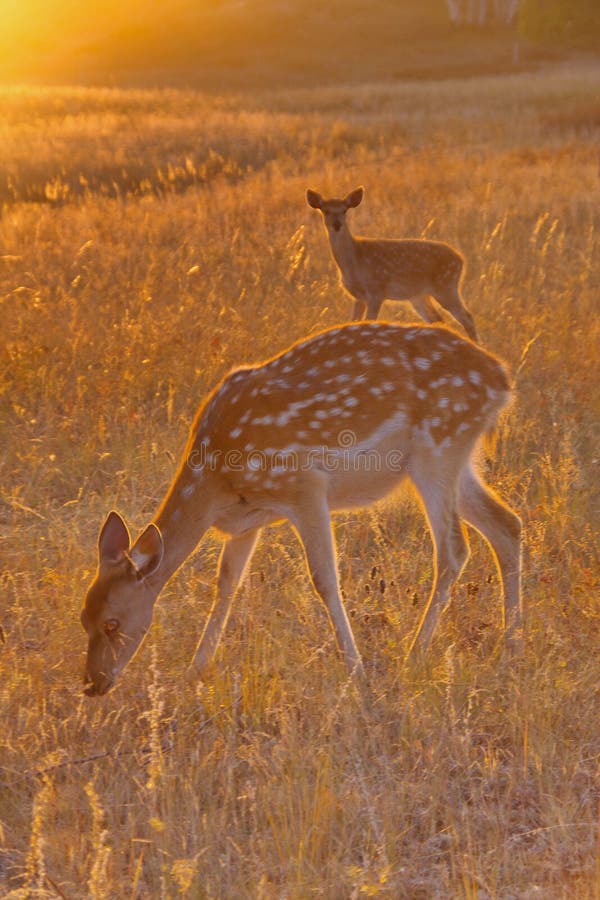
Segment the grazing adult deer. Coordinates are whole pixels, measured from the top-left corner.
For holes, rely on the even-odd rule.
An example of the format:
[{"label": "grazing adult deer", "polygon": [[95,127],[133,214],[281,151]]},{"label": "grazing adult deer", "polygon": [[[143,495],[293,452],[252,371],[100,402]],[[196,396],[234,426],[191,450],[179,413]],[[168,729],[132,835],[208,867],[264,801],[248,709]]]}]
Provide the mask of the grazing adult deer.
[{"label": "grazing adult deer", "polygon": [[470,338],[478,342],[478,336],[472,316],[462,300],[460,286],[464,260],[456,250],[442,242],[418,239],[389,240],[354,237],[350,231],[346,217],[348,209],[357,207],[363,199],[364,189],[359,187],[344,198],[324,200],[320,194],[308,189],[305,196],[310,207],[321,211],[330,243],[331,252],[338,267],[343,285],[355,301],[353,315],[354,322],[365,317],[376,320],[384,299],[404,301],[409,300],[422,318],[431,323],[444,321],[431,299],[432,295],[463,327]]},{"label": "grazing adult deer", "polygon": [[502,578],[508,638],[515,639],[520,626],[520,519],[479,480],[470,460],[479,437],[491,427],[510,394],[507,373],[498,359],[445,327],[370,322],[343,325],[299,342],[263,364],[234,370],[215,388],[198,410],[179,468],[155,516],[132,546],[125,522],[115,511],[109,514],[99,536],[99,566],[80,618],[89,638],[86,674],[89,695],[106,693],[137,650],[152,623],[153,607],[162,588],[212,525],[227,536],[220,556],[216,598],[194,656],[199,671],[210,663],[227,621],[234,593],[244,573],[261,528],[284,519],[291,521],[303,545],[314,587],[325,603],[348,671],[360,675],[363,666],[340,595],[330,511],[368,505],[387,494],[408,476],[422,498],[434,542],[436,577],[412,647],[427,648],[439,616],[469,555],[461,518],[476,528],[491,545]]}]

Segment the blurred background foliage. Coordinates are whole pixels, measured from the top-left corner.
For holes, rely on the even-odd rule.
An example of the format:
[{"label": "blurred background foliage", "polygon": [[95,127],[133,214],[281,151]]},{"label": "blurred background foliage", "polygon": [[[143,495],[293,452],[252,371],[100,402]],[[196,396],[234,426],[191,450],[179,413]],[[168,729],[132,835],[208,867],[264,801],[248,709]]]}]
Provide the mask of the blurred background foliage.
[{"label": "blurred background foliage", "polygon": [[214,88],[298,84],[494,73],[567,52],[595,52],[600,34],[600,8],[596,0],[419,0],[334,0],[326,4],[312,0],[215,0],[144,3],[139,0],[108,0],[102,4],[57,0],[50,5],[42,0],[5,0],[0,38],[0,81],[76,82],[81,84],[170,85]]}]

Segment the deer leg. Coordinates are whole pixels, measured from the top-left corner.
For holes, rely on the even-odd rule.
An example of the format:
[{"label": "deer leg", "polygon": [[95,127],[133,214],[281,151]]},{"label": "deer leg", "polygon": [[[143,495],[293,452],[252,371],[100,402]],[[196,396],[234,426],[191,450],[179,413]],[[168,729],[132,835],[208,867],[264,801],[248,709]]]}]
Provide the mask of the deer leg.
[{"label": "deer leg", "polygon": [[520,576],[521,572],[521,522],[518,516],[491,491],[478,477],[470,465],[463,472],[460,479],[458,504],[461,516],[478,531],[482,534],[491,547],[502,580],[504,600],[504,622],[509,646],[516,650],[521,646],[522,608]]},{"label": "deer leg", "polygon": [[246,567],[252,555],[259,533],[258,528],[229,539],[223,546],[219,562],[217,584],[217,596],[210,612],[190,666],[201,672],[209,665],[217,648],[228,620],[234,595],[238,586],[244,575]]},{"label": "deer leg", "polygon": [[360,299],[356,299],[354,305],[353,310],[352,321],[357,321],[362,320],[364,316],[367,308],[366,302]]},{"label": "deer leg", "polygon": [[475,342],[479,342],[479,339],[472,315],[464,303],[457,285],[450,287],[446,287],[442,289],[436,290],[433,294],[435,298],[440,304],[444,308],[460,323],[469,337]]},{"label": "deer leg", "polygon": [[366,318],[369,320],[376,320],[379,314],[384,298],[380,297],[372,298],[374,297],[369,297],[367,301],[367,311]]},{"label": "deer leg", "polygon": [[296,529],[304,548],[311,580],[317,593],[325,603],[335,635],[337,644],[350,675],[363,676],[362,660],[357,648],[340,592],[336,564],[336,553],[329,512],[324,496],[318,503],[312,504],[310,509],[304,509],[294,522]]},{"label": "deer leg", "polygon": [[417,312],[427,323],[432,323],[444,321],[432,300],[427,294],[424,294],[413,297],[410,301]]},{"label": "deer leg", "polygon": [[468,558],[469,552],[467,540],[457,512],[455,482],[448,480],[448,473],[436,473],[435,471],[413,470],[410,475],[423,501],[434,544],[434,579],[429,599],[420,621],[408,654],[408,659],[425,652],[432,638],[440,615],[449,603],[452,588],[459,576]]}]

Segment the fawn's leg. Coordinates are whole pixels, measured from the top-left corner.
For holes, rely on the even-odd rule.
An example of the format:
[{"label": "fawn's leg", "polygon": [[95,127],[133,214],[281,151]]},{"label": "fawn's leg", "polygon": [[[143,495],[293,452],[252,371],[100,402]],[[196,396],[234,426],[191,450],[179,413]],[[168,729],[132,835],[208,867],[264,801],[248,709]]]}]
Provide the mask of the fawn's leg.
[{"label": "fawn's leg", "polygon": [[231,538],[223,545],[219,562],[217,584],[217,594],[197,647],[190,667],[201,671],[207,667],[214,655],[228,620],[234,595],[238,586],[244,575],[246,567],[252,555],[260,530],[256,529]]},{"label": "fawn's leg", "polygon": [[461,516],[479,532],[491,546],[502,581],[504,598],[504,623],[507,633],[507,642],[514,647],[520,644],[522,621],[522,607],[520,577],[521,573],[521,519],[485,485],[469,465],[460,476],[458,504]]},{"label": "fawn's leg", "polygon": [[369,320],[376,320],[379,314],[379,312],[383,303],[384,297],[369,297],[367,301],[367,311],[366,318]]},{"label": "fawn's leg", "polygon": [[326,605],[338,646],[350,674],[363,676],[362,662],[340,594],[336,564],[336,553],[327,503],[324,495],[302,504],[302,509],[295,517],[294,524],[305,551],[309,572],[316,591]]},{"label": "fawn's leg", "polygon": [[357,321],[362,320],[365,314],[367,307],[366,302],[360,299],[356,299],[354,305],[353,310],[352,321]]},{"label": "fawn's leg", "polygon": [[444,321],[432,300],[426,293],[413,297],[410,301],[417,312],[427,323],[432,323]]},{"label": "fawn's leg", "polygon": [[475,342],[479,342],[479,339],[472,315],[465,305],[459,291],[458,284],[437,289],[434,293],[434,297],[440,304],[444,308],[461,324],[469,337]]}]

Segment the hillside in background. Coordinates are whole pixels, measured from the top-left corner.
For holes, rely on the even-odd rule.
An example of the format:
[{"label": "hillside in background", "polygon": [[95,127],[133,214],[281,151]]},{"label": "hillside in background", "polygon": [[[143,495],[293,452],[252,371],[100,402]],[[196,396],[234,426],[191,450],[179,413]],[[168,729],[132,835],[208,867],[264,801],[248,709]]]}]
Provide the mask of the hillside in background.
[{"label": "hillside in background", "polygon": [[[84,84],[186,85],[209,88],[306,84],[431,77],[498,72],[515,68],[516,28],[452,26],[443,0],[348,0],[344,3],[334,0],[326,5],[315,0],[252,0],[167,3],[163,0],[150,8],[139,0],[124,4],[110,0],[99,7],[67,0],[53,2],[51,14],[42,0],[13,0],[0,35],[0,79],[4,81],[51,82],[74,82]],[[519,47],[520,62],[529,62],[540,56],[539,48]]]}]

